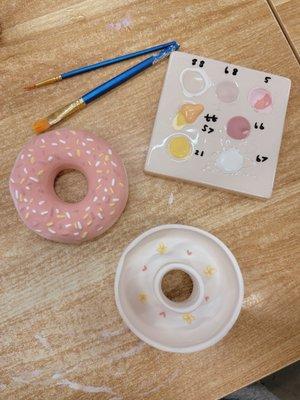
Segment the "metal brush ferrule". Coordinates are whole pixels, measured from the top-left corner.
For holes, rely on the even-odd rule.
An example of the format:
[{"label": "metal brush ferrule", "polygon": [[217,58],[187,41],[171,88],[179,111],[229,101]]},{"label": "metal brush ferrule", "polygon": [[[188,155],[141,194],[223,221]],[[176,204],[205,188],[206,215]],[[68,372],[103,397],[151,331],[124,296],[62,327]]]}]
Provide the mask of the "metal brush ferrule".
[{"label": "metal brush ferrule", "polygon": [[60,75],[53,77],[39,82],[34,84],[34,88],[35,86],[36,88],[51,84],[52,84],[61,80],[62,80],[62,76]]},{"label": "metal brush ferrule", "polygon": [[80,98],[59,109],[48,116],[47,119],[49,124],[52,125],[56,124],[70,115],[84,108],[85,108],[86,104],[82,98]]}]

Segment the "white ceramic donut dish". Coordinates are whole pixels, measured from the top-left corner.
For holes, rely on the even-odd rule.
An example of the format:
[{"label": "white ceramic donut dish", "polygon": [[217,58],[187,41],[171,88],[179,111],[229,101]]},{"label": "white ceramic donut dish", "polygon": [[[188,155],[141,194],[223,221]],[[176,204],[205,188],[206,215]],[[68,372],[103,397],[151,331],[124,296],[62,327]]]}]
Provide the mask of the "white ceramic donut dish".
[{"label": "white ceramic donut dish", "polygon": [[[208,232],[189,226],[175,224],[158,226],[145,232],[128,245],[121,256],[117,269],[115,280],[115,297],[117,306],[121,316],[130,329],[142,340],[152,346],[165,351],[181,353],[188,353],[205,349],[215,344],[223,338],[233,326],[241,310],[244,292],[243,279],[237,261],[225,244]],[[189,274],[193,282],[193,290],[190,297],[182,302],[171,301],[163,293],[161,287],[162,278],[168,271],[177,269],[181,270]]]}]

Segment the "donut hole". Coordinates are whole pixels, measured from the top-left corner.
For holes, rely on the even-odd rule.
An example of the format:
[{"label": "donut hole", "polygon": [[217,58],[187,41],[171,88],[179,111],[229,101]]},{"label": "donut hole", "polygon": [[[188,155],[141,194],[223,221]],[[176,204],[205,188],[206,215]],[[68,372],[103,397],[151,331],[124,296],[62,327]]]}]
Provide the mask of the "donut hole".
[{"label": "donut hole", "polygon": [[161,283],[161,288],[164,295],[170,300],[174,302],[182,302],[190,298],[193,291],[193,281],[190,275],[183,271],[178,269],[174,269],[166,273],[163,277]]},{"label": "donut hole", "polygon": [[59,198],[65,202],[71,203],[75,203],[79,202],[84,199],[87,194],[88,190],[88,183],[85,175],[78,170],[74,169],[66,169],[59,172],[54,181],[54,188],[56,193]]}]

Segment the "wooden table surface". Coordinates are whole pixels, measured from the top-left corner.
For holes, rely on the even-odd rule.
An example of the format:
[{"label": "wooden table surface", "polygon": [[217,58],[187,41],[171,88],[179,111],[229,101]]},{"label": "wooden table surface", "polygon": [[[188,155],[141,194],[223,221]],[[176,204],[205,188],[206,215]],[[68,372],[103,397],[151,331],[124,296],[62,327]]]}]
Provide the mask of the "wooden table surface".
[{"label": "wooden table surface", "polygon": [[[297,210],[299,150],[299,68],[293,53],[267,3],[261,0],[196,1],[78,0],[51,1],[39,0],[2,0],[0,21],[2,29],[0,42],[1,124],[0,291],[0,399],[26,399],[181,400],[216,399],[299,359],[299,257],[296,235],[299,224]],[[190,184],[155,178],[144,174],[143,168],[167,63],[162,62],[104,97],[61,125],[94,131],[110,142],[123,158],[129,175],[130,195],[127,207],[119,222],[104,236],[80,246],[58,244],[39,238],[21,224],[8,191],[8,178],[17,154],[32,134],[30,128],[33,121],[73,99],[136,61],[124,63],[32,92],[23,92],[24,85],[71,68],[173,39],[179,40],[182,50],[289,77],[293,82],[273,196],[267,202]],[[240,317],[226,338],[210,349],[189,355],[172,354],[159,351],[144,344],[123,325],[115,305],[113,287],[116,265],[124,247],[139,234],[156,225],[175,222],[196,226],[214,233],[229,246],[239,262],[245,280],[245,297]],[[175,198],[173,204],[168,204],[171,192]],[[130,30],[123,26],[130,23]]]},{"label": "wooden table surface", "polygon": [[300,2],[297,0],[268,0],[271,7],[276,17],[292,48],[294,52],[296,57],[300,60],[300,18]]}]

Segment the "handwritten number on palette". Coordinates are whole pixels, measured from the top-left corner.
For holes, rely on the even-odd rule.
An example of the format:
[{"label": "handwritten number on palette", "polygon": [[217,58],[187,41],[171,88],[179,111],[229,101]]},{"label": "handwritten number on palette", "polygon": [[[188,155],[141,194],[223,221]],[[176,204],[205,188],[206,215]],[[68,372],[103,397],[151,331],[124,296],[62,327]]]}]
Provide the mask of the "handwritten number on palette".
[{"label": "handwritten number on palette", "polygon": [[218,117],[215,116],[217,115],[211,115],[211,116],[208,114],[207,113],[204,117],[207,122],[211,122],[209,121],[215,122],[217,121]]},{"label": "handwritten number on palette", "polygon": [[211,133],[214,132],[214,129],[210,127],[206,124],[205,124],[202,129],[203,132]]},{"label": "handwritten number on palette", "polygon": [[195,153],[194,154],[198,156],[199,155],[202,157],[204,155],[204,151],[199,152],[201,151],[199,150],[195,150]]},{"label": "handwritten number on palette", "polygon": [[269,159],[267,158],[269,157],[257,155],[256,160],[258,162],[264,162]]},{"label": "handwritten number on palette", "polygon": [[271,80],[271,77],[266,76],[264,80],[265,84],[266,83],[270,82],[268,81]]},{"label": "handwritten number on palette", "polygon": [[[199,67],[203,68],[202,67],[204,66],[205,62],[206,61],[202,60],[199,62]],[[196,65],[196,64],[198,60],[197,59],[193,59],[192,61],[192,65]]]},{"label": "handwritten number on palette", "polygon": [[256,129],[264,130],[265,128],[262,122],[259,126],[257,122],[255,122],[254,127]]},{"label": "handwritten number on palette", "polygon": [[[233,68],[232,73],[232,75],[237,75],[238,71],[238,69],[237,68]],[[230,73],[229,68],[230,67],[226,66],[224,71],[226,75],[227,74]]]}]

